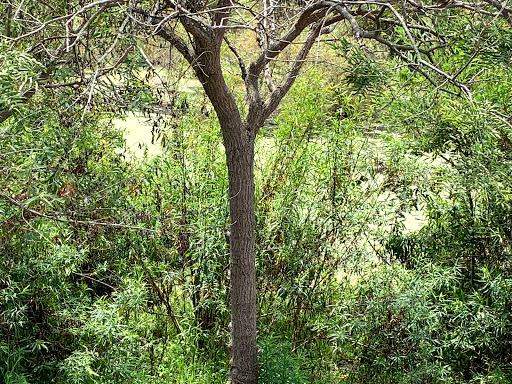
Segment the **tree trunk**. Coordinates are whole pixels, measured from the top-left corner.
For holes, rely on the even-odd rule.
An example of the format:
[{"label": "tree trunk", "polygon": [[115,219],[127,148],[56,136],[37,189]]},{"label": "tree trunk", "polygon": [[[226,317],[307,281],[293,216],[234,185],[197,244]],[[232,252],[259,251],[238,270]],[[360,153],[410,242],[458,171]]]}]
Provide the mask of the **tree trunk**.
[{"label": "tree trunk", "polygon": [[232,330],[230,372],[229,384],[257,384],[257,375],[256,362],[257,356],[256,327],[255,239],[254,184],[254,135],[251,131],[243,129],[244,137],[237,136],[224,138],[229,182],[229,204],[231,225],[230,248],[230,278],[231,324]]},{"label": "tree trunk", "polygon": [[234,97],[223,76],[220,61],[220,40],[217,48],[213,45],[205,46],[194,65],[194,69],[216,112],[221,128],[226,155],[226,162],[228,170],[230,223],[230,291],[231,313],[231,355],[229,379],[228,384],[257,384],[258,377],[256,364],[257,356],[256,325],[255,228],[254,191],[254,146],[257,129],[262,119],[256,120],[252,126],[243,122]]}]

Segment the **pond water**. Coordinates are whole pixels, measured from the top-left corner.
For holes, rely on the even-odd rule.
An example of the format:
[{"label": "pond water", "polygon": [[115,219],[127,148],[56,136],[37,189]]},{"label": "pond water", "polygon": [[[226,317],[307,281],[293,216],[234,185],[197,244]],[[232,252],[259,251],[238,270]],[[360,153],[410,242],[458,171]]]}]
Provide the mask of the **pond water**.
[{"label": "pond water", "polygon": [[162,148],[159,142],[152,142],[152,122],[150,118],[136,114],[130,114],[125,118],[116,120],[115,125],[125,131],[124,135],[126,140],[126,148],[137,157],[141,158],[145,156],[145,155],[150,156],[158,155],[162,153]]},{"label": "pond water", "polygon": [[[151,116],[144,116],[140,114],[129,113],[125,118],[116,120],[115,125],[125,131],[126,145],[129,151],[133,153],[136,157],[141,158],[146,155],[150,157],[162,153],[162,148],[159,142],[153,142],[152,131],[152,125]],[[194,95],[200,93],[201,86],[200,82],[196,79],[181,78],[173,87],[179,92],[184,95]],[[172,80],[169,77],[166,71],[159,67],[159,76],[154,76],[149,79],[151,86],[162,88],[161,80],[164,80],[172,84]]]}]

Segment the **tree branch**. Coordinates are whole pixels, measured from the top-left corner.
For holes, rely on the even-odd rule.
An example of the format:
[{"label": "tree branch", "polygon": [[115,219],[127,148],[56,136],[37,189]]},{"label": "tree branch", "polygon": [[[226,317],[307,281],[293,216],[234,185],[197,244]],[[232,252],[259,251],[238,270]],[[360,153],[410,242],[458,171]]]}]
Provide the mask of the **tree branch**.
[{"label": "tree branch", "polygon": [[301,14],[298,19],[286,33],[281,37],[272,42],[267,49],[262,52],[255,62],[250,65],[249,70],[248,77],[257,79],[263,70],[266,63],[275,58],[287,47],[308,27],[324,17],[330,6],[323,1],[319,1],[314,3],[306,8]]},{"label": "tree branch", "polygon": [[173,32],[173,31],[166,27],[161,27],[157,33],[161,37],[168,42],[180,52],[180,53],[187,61],[191,65],[193,65],[196,59],[194,52],[190,46],[182,39]]},{"label": "tree branch", "polygon": [[59,222],[76,225],[94,226],[98,226],[118,228],[137,230],[140,230],[144,232],[158,233],[158,231],[150,229],[145,227],[133,226],[124,224],[104,222],[102,221],[86,221],[80,220],[66,219],[53,215],[49,215],[33,209],[28,207],[24,204],[4,194],[0,193],[0,199],[2,199],[11,205],[22,209],[22,211],[27,212],[33,215],[44,218]]},{"label": "tree branch", "polygon": [[283,98],[287,93],[295,81],[312,47],[316,40],[320,35],[323,27],[323,23],[319,22],[313,25],[307,35],[304,43],[294,59],[290,69],[285,77],[266,101],[263,106],[262,122],[269,117],[271,113],[273,113]]},{"label": "tree branch", "polygon": [[243,80],[245,80],[247,76],[247,69],[243,60],[239,54],[238,53],[234,45],[232,45],[228,38],[224,35],[224,41],[228,47],[235,56],[239,65],[241,72],[241,76]]}]

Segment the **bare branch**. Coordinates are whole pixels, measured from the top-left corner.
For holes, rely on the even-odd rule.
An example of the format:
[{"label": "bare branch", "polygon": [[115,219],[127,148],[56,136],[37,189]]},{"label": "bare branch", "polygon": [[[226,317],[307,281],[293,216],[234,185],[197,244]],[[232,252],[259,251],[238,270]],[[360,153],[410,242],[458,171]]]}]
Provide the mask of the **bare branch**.
[{"label": "bare branch", "polygon": [[302,67],[304,62],[316,40],[320,35],[323,24],[319,22],[313,25],[307,35],[304,43],[294,59],[290,69],[283,80],[267,100],[264,104],[262,117],[263,121],[270,116],[270,115],[277,107],[283,98],[287,93],[295,81]]},{"label": "bare branch", "polygon": [[[265,51],[265,44],[269,42],[270,40],[269,36],[265,33],[264,26],[260,23],[258,23],[258,28],[256,29],[257,35],[257,41],[261,51]],[[264,78],[268,88],[270,92],[273,92],[276,88],[272,78],[272,69],[267,62],[264,67]]]},{"label": "bare branch", "polygon": [[56,17],[43,23],[38,27],[22,35],[15,38],[10,38],[7,35],[6,37],[14,43],[27,38],[42,31],[50,25],[58,22],[66,20],[65,25],[69,25],[73,21],[75,17],[89,9],[91,9],[99,6],[103,9],[105,8],[123,4],[126,1],[122,0],[101,0],[85,6],[77,11],[77,12]]},{"label": "bare branch", "polygon": [[236,49],[226,36],[224,36],[224,41],[228,47],[235,56],[239,65],[241,72],[241,76],[243,80],[245,80],[247,76],[247,70],[244,62],[240,55],[238,53]]},{"label": "bare branch", "polygon": [[168,42],[180,52],[180,53],[187,61],[191,65],[193,65],[196,59],[195,54],[192,48],[182,39],[178,36],[171,30],[165,27],[161,27],[158,31],[157,34],[161,37]]},{"label": "bare branch", "polygon": [[80,277],[85,278],[103,285],[113,290],[113,291],[117,291],[117,288],[113,287],[113,286],[106,283],[102,281],[91,276],[91,274],[86,274],[77,272],[73,272],[73,274]]},{"label": "bare branch", "polygon": [[21,40],[31,36],[43,30],[50,25],[57,22],[70,19],[73,15],[65,15],[63,16],[57,17],[41,24],[38,28],[31,30],[28,32],[22,35],[15,38],[11,38],[8,36],[4,36],[9,40],[10,40],[14,43]]},{"label": "bare branch", "polygon": [[501,13],[510,25],[512,25],[512,20],[511,16],[512,12],[512,8],[506,6],[506,3],[509,3],[496,0],[482,0],[486,3],[493,6],[494,7]]},{"label": "bare branch", "polygon": [[59,222],[76,225],[95,226],[99,226],[125,229],[138,230],[145,232],[158,233],[158,231],[154,230],[144,227],[135,226],[123,224],[106,222],[102,221],[88,221],[68,219],[63,218],[53,215],[49,215],[39,211],[33,209],[28,207],[24,204],[4,194],[0,193],[0,198],[12,205],[22,209],[24,211],[36,216]]},{"label": "bare branch", "polygon": [[[228,21],[229,16],[230,16],[233,9],[232,5],[231,0],[218,0],[217,6],[214,11],[213,20],[213,26],[226,26]],[[225,30],[218,30],[214,32],[217,40],[221,40],[225,35]]]},{"label": "bare branch", "polygon": [[134,19],[140,25],[148,27],[152,29],[151,35],[156,34],[168,42],[177,49],[180,54],[186,59],[189,64],[193,65],[196,60],[195,54],[193,49],[187,42],[177,35],[170,28],[165,25],[171,18],[178,15],[177,13],[173,13],[165,17],[161,17],[150,13],[140,8],[130,8],[128,13],[135,13],[147,17],[152,24],[143,25],[139,20]]},{"label": "bare branch", "polygon": [[258,78],[266,63],[276,57],[300,35],[307,27],[320,20],[324,17],[327,10],[331,6],[323,1],[319,1],[305,8],[298,19],[282,37],[277,39],[271,43],[267,49],[261,53],[257,60],[250,65],[248,77]]}]

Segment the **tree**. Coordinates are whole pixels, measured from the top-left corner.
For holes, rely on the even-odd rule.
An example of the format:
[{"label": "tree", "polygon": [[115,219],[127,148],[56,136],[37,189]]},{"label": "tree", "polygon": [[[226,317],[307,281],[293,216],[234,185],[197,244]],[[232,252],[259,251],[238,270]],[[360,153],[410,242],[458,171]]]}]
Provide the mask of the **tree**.
[{"label": "tree", "polygon": [[[116,85],[108,85],[108,75],[128,59],[130,53],[139,51],[153,69],[153,64],[144,50],[144,44],[153,39],[163,39],[183,56],[200,82],[216,113],[222,134],[229,180],[231,303],[232,335],[230,373],[230,384],[257,383],[255,250],[254,175],[254,147],[257,133],[277,108],[299,74],[316,42],[324,35],[351,36],[368,55],[375,55],[374,48],[382,44],[394,55],[399,56],[410,69],[420,73],[440,90],[471,98],[470,85],[458,79],[479,51],[451,73],[437,65],[436,52],[447,46],[447,39],[440,26],[452,16],[485,18],[488,24],[497,20],[511,23],[512,8],[497,0],[429,2],[401,1],[334,1],[326,0],[273,2],[217,0],[212,2],[202,1],[148,0],[138,2],[118,0],[35,2],[7,0],[1,3],[3,14],[9,15],[2,24],[3,41],[12,48],[23,49],[35,56],[47,68],[39,75],[39,85],[49,90],[72,86],[76,91],[76,102],[83,103],[86,110],[93,105],[95,96],[108,91],[122,99]],[[244,95],[243,106],[239,104],[225,77],[223,59],[225,49],[229,50],[239,64],[239,85]],[[25,87],[20,84],[20,99],[26,103],[35,92],[35,87]],[[0,122],[6,120],[15,110],[7,106],[0,106]],[[250,47],[232,39],[243,36],[252,47],[258,46],[256,53],[250,53]],[[63,81],[55,83],[58,74]],[[63,76],[62,68],[69,68]]]}]

